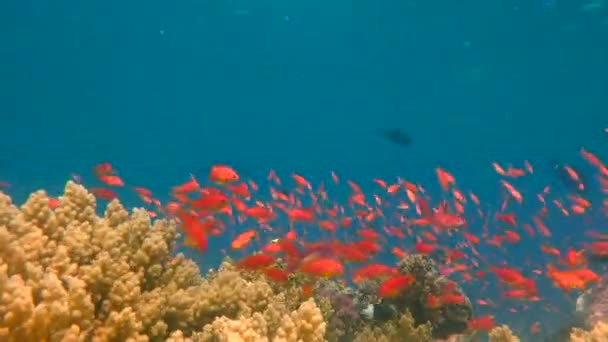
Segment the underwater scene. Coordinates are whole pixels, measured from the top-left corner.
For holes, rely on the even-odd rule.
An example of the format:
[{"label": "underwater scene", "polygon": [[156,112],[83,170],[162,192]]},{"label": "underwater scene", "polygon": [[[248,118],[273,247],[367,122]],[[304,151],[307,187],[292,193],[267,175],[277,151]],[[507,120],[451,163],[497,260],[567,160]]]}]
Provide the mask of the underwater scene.
[{"label": "underwater scene", "polygon": [[604,0],[378,0],[247,0],[53,1],[31,0],[0,3],[0,342],[131,342],[158,341],[277,342],[454,341],[608,342],[608,6]]}]

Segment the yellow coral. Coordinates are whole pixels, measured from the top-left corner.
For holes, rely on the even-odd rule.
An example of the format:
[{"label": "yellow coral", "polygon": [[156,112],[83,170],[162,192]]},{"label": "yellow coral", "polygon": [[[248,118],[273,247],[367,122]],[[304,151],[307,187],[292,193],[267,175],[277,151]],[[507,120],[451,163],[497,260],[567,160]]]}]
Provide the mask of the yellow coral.
[{"label": "yellow coral", "polygon": [[366,327],[359,332],[355,337],[353,341],[356,342],[396,342],[405,341],[428,342],[432,341],[432,328],[429,322],[419,326],[415,326],[414,319],[411,313],[407,312],[401,316],[398,320],[390,321],[378,327]]},{"label": "yellow coral", "polygon": [[320,342],[324,340],[326,325],[321,311],[317,306],[314,300],[311,298],[300,305],[300,307],[289,316],[284,317],[281,325],[277,331],[276,336],[273,340],[275,342]]},{"label": "yellow coral", "polygon": [[84,187],[68,181],[58,209],[49,209],[49,198],[41,191],[32,194],[20,209],[13,205],[9,197],[0,192],[0,341],[130,341],[202,341],[212,337],[214,341],[262,341],[309,342],[324,341],[325,323],[318,307],[312,299],[302,303],[284,294],[296,291],[290,287],[279,293],[259,275],[241,273],[229,263],[224,263],[218,270],[203,278],[194,262],[181,255],[170,255],[177,236],[175,225],[171,221],[157,220],[153,225],[145,209],[135,209],[130,213],[116,200],[109,203],[102,218],[96,215],[96,200]]},{"label": "yellow coral", "polygon": [[196,336],[196,340],[203,342],[269,342],[266,322],[262,314],[256,313],[250,317],[238,319],[230,319],[224,316],[216,318],[212,323],[205,326],[204,331]]},{"label": "yellow coral", "polygon": [[490,342],[520,342],[519,338],[515,336],[507,325],[501,325],[503,326],[493,328],[489,333],[489,338]]},{"label": "yellow coral", "polygon": [[593,327],[590,331],[586,331],[578,328],[574,328],[571,333],[570,338],[570,342],[603,342],[608,341],[608,323],[598,322]]}]

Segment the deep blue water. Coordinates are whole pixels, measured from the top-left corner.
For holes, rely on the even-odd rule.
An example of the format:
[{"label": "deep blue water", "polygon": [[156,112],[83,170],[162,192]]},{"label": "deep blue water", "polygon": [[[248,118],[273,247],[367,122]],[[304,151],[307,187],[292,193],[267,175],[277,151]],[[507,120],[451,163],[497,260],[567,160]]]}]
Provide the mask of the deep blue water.
[{"label": "deep blue water", "polygon": [[[72,171],[89,177],[91,165],[110,160],[129,184],[146,186],[159,193],[187,179],[188,173],[203,174],[215,163],[229,163],[247,177],[262,181],[270,167],[285,175],[295,170],[317,183],[333,170],[372,189],[371,178],[401,176],[429,186],[436,184],[433,168],[440,164],[455,174],[462,189],[472,189],[486,202],[499,205],[498,179],[489,165],[492,161],[521,163],[526,158],[538,168],[538,179],[524,189],[531,195],[555,179],[547,167],[550,159],[579,163],[578,150],[582,145],[608,160],[608,135],[601,131],[608,126],[608,10],[581,11],[584,1],[410,1],[314,0],[202,1],[72,1],[4,1],[0,6],[0,179],[11,182],[13,196],[20,202],[32,189],[45,188],[57,194]],[[412,146],[392,146],[375,133],[378,128],[401,127],[413,136]],[[569,222],[556,222],[558,232],[568,235]],[[524,260],[524,246],[513,249]]]}]

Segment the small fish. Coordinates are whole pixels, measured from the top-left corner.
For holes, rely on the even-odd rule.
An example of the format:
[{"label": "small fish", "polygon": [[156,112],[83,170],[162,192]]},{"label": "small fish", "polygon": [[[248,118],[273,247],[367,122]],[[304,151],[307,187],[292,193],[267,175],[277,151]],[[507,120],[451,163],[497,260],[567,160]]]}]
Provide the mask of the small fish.
[{"label": "small fish", "polygon": [[120,187],[124,186],[124,182],[119,176],[115,175],[107,175],[103,174],[98,176],[98,179],[105,184],[109,186]]},{"label": "small fish", "polygon": [[300,270],[304,273],[321,277],[326,278],[339,277],[344,273],[344,269],[343,265],[339,262],[335,260],[328,258],[317,258],[306,262],[300,266]]},{"label": "small fish", "polygon": [[172,187],[172,193],[175,194],[184,194],[191,193],[197,191],[200,187],[199,183],[197,181],[193,175],[190,175],[190,180],[180,185]]},{"label": "small fish", "polygon": [[276,263],[276,259],[275,257],[263,254],[256,254],[254,255],[250,255],[240,260],[235,264],[239,268],[249,270],[254,270],[263,269],[268,267]]},{"label": "small fish", "polygon": [[209,179],[213,182],[220,184],[232,183],[238,181],[240,178],[238,174],[235,170],[228,166],[224,165],[214,165],[211,169],[209,173]]},{"label": "small fish", "polygon": [[588,189],[588,177],[582,172],[577,168],[554,161],[550,164],[557,177],[560,182],[567,191],[582,194],[586,193]]},{"label": "small fish", "polygon": [[90,188],[89,191],[98,198],[101,198],[109,201],[114,199],[117,198],[117,194],[114,192],[108,189],[102,188]]},{"label": "small fish", "polygon": [[271,267],[264,270],[264,274],[270,279],[278,283],[282,284],[287,282],[289,278],[287,277],[289,277],[288,273],[284,270],[278,267]]},{"label": "small fish", "polygon": [[436,227],[437,229],[446,231],[452,229],[457,229],[466,226],[466,220],[459,215],[450,213],[445,200],[440,206],[432,212],[426,200],[419,199],[419,205],[423,217],[412,220],[408,223],[419,226],[430,225]]},{"label": "small fish", "polygon": [[210,191],[205,193],[201,193],[201,197],[195,200],[191,203],[193,207],[200,210],[209,211],[219,211],[229,205],[229,197],[221,191],[215,189],[209,188]]},{"label": "small fish", "polygon": [[394,128],[390,129],[381,129],[377,132],[382,135],[387,141],[393,144],[403,146],[409,146],[412,142],[411,136],[409,134],[398,128]]},{"label": "small fish", "polygon": [[183,223],[182,225],[182,229],[186,235],[184,240],[183,245],[195,248],[202,253],[206,252],[208,245],[207,236],[202,224],[199,220],[197,216],[191,215],[184,211],[180,213],[180,217]]},{"label": "small fish", "polygon": [[493,328],[495,327],[495,323],[494,318],[491,314],[486,316],[473,318],[469,320],[467,324],[468,328],[468,330],[473,331],[489,331]]},{"label": "small fish", "polygon": [[368,279],[385,277],[398,275],[399,271],[395,268],[381,264],[371,264],[364,266],[355,271],[352,278],[355,283],[358,283]]},{"label": "small fish", "polygon": [[415,281],[415,278],[411,275],[397,275],[383,282],[380,286],[378,290],[378,297],[383,298],[390,298],[398,296],[402,291]]},{"label": "small fish", "polygon": [[112,165],[108,162],[104,162],[97,165],[93,167],[94,172],[98,175],[110,175],[114,173],[114,171]]},{"label": "small fish", "polygon": [[256,235],[257,234],[255,230],[250,230],[241,234],[235,238],[231,244],[232,249],[241,249],[245,247]]}]

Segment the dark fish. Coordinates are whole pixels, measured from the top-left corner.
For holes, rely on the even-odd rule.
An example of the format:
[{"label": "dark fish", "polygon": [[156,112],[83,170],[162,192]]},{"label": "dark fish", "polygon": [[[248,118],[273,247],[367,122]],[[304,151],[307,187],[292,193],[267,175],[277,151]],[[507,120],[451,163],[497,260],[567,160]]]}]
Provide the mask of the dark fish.
[{"label": "dark fish", "polygon": [[402,146],[409,146],[412,142],[411,136],[406,132],[402,130],[397,128],[391,129],[381,129],[377,132],[382,135],[385,139],[391,143]]},{"label": "dark fish", "polygon": [[582,194],[587,192],[589,185],[589,179],[586,174],[579,169],[573,167],[572,165],[567,165],[579,175],[580,183],[578,183],[572,179],[568,173],[565,167],[566,165],[555,161],[552,161],[550,165],[557,177],[561,184],[568,192],[572,192]]}]

